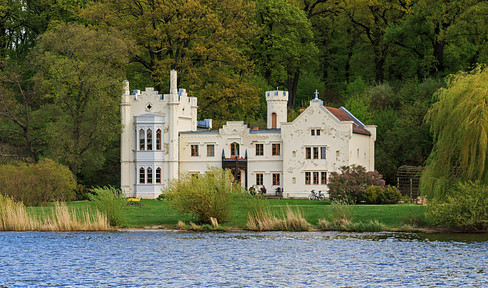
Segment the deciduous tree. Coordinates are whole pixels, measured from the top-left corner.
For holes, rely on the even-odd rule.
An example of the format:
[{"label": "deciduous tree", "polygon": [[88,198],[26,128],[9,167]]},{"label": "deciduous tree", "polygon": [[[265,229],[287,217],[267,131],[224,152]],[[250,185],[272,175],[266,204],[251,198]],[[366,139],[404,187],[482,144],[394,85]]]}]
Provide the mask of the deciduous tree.
[{"label": "deciduous tree", "polygon": [[469,72],[462,72],[449,76],[447,87],[439,89],[435,95],[438,101],[431,107],[425,118],[430,125],[434,138],[434,146],[421,179],[422,192],[428,196],[441,199],[445,197],[451,184],[459,180],[464,181],[481,181],[482,184],[488,182],[488,72],[485,67],[479,66]]},{"label": "deciduous tree", "polygon": [[36,77],[38,88],[44,91],[44,100],[53,103],[51,109],[56,116],[54,120],[47,128],[46,132],[50,149],[48,153],[62,162],[68,164],[75,175],[79,175],[80,166],[96,168],[103,164],[105,148],[119,137],[120,127],[118,106],[122,89],[121,84],[123,80],[128,59],[128,44],[116,30],[105,31],[92,29],[76,24],[61,24],[43,34],[33,52],[32,59],[34,64],[38,70]]}]

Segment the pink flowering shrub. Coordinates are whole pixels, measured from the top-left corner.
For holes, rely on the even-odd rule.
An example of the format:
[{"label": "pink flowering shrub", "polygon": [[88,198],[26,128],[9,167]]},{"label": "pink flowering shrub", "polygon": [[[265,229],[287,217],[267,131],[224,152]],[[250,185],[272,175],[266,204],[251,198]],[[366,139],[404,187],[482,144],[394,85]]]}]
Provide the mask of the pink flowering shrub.
[{"label": "pink flowering shrub", "polygon": [[358,165],[353,165],[349,166],[344,166],[340,168],[341,173],[333,172],[330,174],[328,188],[329,186],[329,191],[330,199],[344,201],[351,204],[359,202],[363,200],[363,192],[369,187],[373,185],[384,188],[385,182],[382,178],[382,175],[377,172],[379,171],[366,171],[365,167]]}]

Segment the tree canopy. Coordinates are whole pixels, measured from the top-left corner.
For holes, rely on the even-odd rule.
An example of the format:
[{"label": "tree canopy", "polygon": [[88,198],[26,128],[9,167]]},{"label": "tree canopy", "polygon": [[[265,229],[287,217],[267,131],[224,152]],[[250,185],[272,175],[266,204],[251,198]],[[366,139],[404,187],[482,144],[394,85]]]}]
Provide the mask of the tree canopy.
[{"label": "tree canopy", "polygon": [[455,181],[480,181],[485,184],[488,180],[488,105],[488,72],[484,66],[479,66],[468,72],[461,72],[449,76],[447,87],[440,89],[434,94],[438,101],[432,105],[427,114],[426,119],[430,125],[434,138],[434,146],[422,178],[422,186],[423,192],[431,197],[443,197],[447,193],[446,189]]}]

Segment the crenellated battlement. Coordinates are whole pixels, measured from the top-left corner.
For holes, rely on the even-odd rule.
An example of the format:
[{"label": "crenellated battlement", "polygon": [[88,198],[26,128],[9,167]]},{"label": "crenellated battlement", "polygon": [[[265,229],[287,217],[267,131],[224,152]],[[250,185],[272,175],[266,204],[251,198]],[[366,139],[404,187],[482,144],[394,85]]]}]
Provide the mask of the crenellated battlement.
[{"label": "crenellated battlement", "polygon": [[266,101],[288,101],[288,91],[285,91],[277,90],[275,91],[267,91],[266,94]]}]

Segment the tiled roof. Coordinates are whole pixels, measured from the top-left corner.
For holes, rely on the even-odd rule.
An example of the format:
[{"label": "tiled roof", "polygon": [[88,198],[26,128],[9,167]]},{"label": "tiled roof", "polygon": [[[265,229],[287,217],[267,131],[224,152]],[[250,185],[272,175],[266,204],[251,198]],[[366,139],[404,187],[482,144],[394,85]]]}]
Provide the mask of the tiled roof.
[{"label": "tiled roof", "polygon": [[362,123],[361,123],[356,119],[355,119],[345,111],[341,109],[330,107],[325,107],[328,111],[332,113],[339,121],[353,121],[353,133],[366,135],[370,136],[372,134],[367,130],[365,129]]}]

